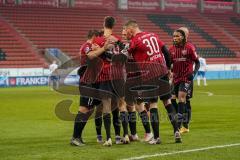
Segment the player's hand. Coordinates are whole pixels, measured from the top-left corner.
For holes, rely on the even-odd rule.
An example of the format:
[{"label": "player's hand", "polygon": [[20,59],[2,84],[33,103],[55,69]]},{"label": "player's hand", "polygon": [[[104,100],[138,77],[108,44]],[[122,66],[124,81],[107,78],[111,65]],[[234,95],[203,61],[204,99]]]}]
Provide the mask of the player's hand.
[{"label": "player's hand", "polygon": [[110,35],[107,39],[108,42],[109,40],[109,43],[114,43],[118,41],[119,40],[115,37],[111,35],[111,37]]},{"label": "player's hand", "polygon": [[105,41],[103,48],[104,46],[104,50],[108,50],[114,47],[114,44],[112,44],[110,39],[107,39],[106,42]]}]

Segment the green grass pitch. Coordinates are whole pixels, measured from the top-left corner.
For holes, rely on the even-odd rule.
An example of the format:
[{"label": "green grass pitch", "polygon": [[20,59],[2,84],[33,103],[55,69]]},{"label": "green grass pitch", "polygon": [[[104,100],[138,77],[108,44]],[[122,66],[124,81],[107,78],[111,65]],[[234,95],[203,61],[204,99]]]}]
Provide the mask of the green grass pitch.
[{"label": "green grass pitch", "polygon": [[[190,131],[190,133],[183,135],[183,144],[175,144],[172,133],[172,129],[169,122],[166,117],[166,112],[161,103],[159,105],[161,116],[160,133],[163,144],[157,145],[149,145],[142,142],[135,142],[128,145],[114,145],[111,147],[104,147],[96,143],[96,135],[93,120],[89,121],[84,131],[83,137],[87,145],[83,147],[73,147],[68,144],[72,134],[73,126],[73,122],[69,121],[63,121],[57,118],[54,111],[56,104],[64,99],[69,99],[74,101],[71,107],[72,112],[76,113],[78,109],[78,96],[65,95],[54,92],[46,87],[0,88],[0,160],[26,160],[31,159],[52,160],[57,159],[68,160],[95,160],[100,159],[105,160],[120,159],[140,156],[174,152],[214,146],[240,143],[240,79],[236,80],[228,80],[208,81],[208,87],[194,87],[194,96],[192,103],[193,116]],[[240,156],[240,145],[231,147],[218,148],[187,153],[174,154],[166,156],[161,156],[149,158],[150,159],[189,160],[193,159],[224,160],[238,160]],[[138,134],[142,139],[143,135],[143,128],[140,121],[138,121]],[[209,92],[214,94],[209,97]],[[104,129],[101,130],[105,134]]]}]

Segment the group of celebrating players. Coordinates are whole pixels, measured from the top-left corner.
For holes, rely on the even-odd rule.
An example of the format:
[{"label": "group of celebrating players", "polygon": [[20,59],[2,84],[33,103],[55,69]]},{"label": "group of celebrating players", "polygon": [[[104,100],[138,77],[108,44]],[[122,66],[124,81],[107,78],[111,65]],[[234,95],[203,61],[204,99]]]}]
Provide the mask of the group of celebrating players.
[{"label": "group of celebrating players", "polygon": [[[136,127],[137,111],[142,122],[145,132],[144,141],[152,145],[161,143],[159,132],[158,98],[163,102],[173,129],[174,137],[176,143],[182,143],[181,133],[189,132],[189,122],[191,118],[191,110],[190,99],[192,94],[193,82],[194,77],[199,68],[199,62],[194,45],[187,41],[189,33],[188,28],[182,27],[174,31],[173,36],[173,45],[168,49],[155,33],[141,31],[136,21],[130,20],[124,24],[121,37],[116,36],[113,32],[115,21],[114,17],[108,16],[104,18],[103,30],[101,32],[94,30],[90,30],[88,34],[88,40],[84,43],[80,49],[80,54],[81,66],[78,72],[80,76],[80,82],[79,86],[80,96],[80,105],[78,113],[75,118],[73,136],[70,143],[75,146],[81,146],[85,145],[82,139],[82,132],[89,118],[96,107],[95,116],[95,123],[98,143],[103,143],[103,146],[112,146],[111,129],[111,120],[114,127],[116,144],[129,144],[130,142],[139,140]],[[106,134],[106,139],[104,142],[101,131],[103,121]],[[120,135],[120,131],[121,125],[123,130],[123,136]],[[128,131],[129,126],[130,132]]]}]

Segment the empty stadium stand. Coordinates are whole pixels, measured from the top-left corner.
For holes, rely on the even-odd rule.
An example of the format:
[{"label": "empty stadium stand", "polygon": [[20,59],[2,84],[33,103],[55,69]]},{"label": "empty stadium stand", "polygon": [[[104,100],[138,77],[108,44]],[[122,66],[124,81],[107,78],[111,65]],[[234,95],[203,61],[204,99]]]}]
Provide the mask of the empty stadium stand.
[{"label": "empty stadium stand", "polygon": [[172,40],[171,36],[174,29],[183,26],[187,26],[190,30],[190,39],[197,47],[198,53],[209,59],[208,62],[213,63],[239,63],[240,59],[238,56],[240,52],[239,33],[239,17],[232,15],[229,17],[225,16],[222,20],[215,15],[206,15],[197,13],[191,14],[181,13],[177,14],[171,13],[147,13],[127,11],[112,11],[97,9],[88,9],[64,8],[38,7],[34,8],[26,7],[5,7],[1,6],[0,9],[0,48],[3,48],[6,52],[6,61],[0,62],[0,67],[46,67],[47,65],[41,54],[45,48],[58,48],[71,57],[77,57],[80,46],[86,39],[86,34],[89,29],[101,29],[102,25],[103,17],[109,15],[116,17],[117,21],[117,25],[115,29],[116,33],[120,34],[121,32],[122,25],[128,18],[136,19],[143,30],[154,32],[159,34],[161,39],[170,47]]},{"label": "empty stadium stand", "polygon": [[4,20],[0,18],[0,48],[2,48],[6,54],[5,61],[0,61],[0,68],[22,68],[26,67],[27,68],[44,67],[46,66],[45,61],[34,52],[31,45],[22,37],[18,35],[18,33]]},{"label": "empty stadium stand", "polygon": [[240,18],[234,17],[230,17],[230,20],[235,24],[238,26],[240,26]]}]

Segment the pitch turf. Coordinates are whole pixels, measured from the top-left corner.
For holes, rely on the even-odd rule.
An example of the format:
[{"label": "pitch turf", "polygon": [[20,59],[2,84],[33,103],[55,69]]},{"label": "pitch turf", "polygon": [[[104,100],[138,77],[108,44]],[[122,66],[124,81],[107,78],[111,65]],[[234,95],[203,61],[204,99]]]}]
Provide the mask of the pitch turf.
[{"label": "pitch turf", "polygon": [[[218,81],[208,81],[209,86],[205,87],[199,87],[195,86],[194,98],[192,99],[193,113],[193,117],[189,134],[183,135],[183,144],[175,144],[172,134],[172,130],[169,123],[166,119],[166,113],[161,104],[159,106],[161,113],[161,123],[160,130],[162,144],[153,146],[140,142],[135,142],[128,145],[114,145],[109,148],[104,147],[96,143],[94,124],[92,119],[86,126],[83,137],[87,144],[85,147],[73,147],[68,144],[72,134],[73,122],[63,121],[57,118],[55,114],[55,106],[60,100],[67,99],[73,100],[71,111],[76,113],[78,109],[78,97],[74,96],[59,94],[52,91],[46,87],[8,88],[0,88],[0,160],[39,159],[45,160],[62,159],[78,160],[83,159],[102,159],[106,160],[127,158],[145,155],[195,149],[206,147],[221,145],[240,143],[240,105],[240,80],[220,80]],[[207,150],[188,153],[174,154],[167,156],[154,157],[148,159],[159,159],[180,160],[201,159],[216,160],[220,159],[225,160],[238,160],[240,156],[240,145],[232,147]],[[143,135],[143,128],[138,120],[138,133],[141,138]],[[211,97],[208,92],[214,93]]]}]

